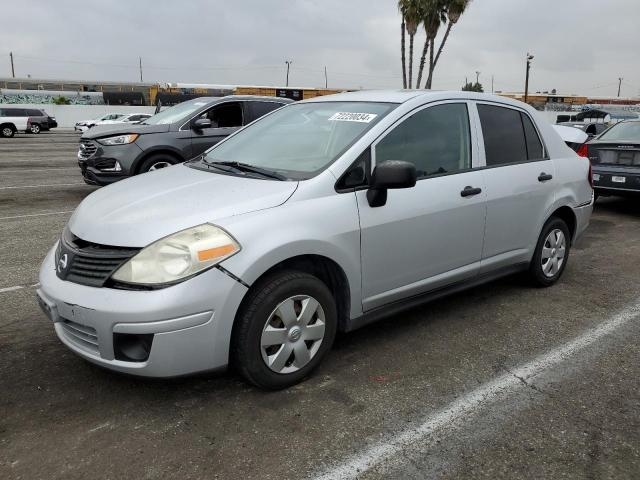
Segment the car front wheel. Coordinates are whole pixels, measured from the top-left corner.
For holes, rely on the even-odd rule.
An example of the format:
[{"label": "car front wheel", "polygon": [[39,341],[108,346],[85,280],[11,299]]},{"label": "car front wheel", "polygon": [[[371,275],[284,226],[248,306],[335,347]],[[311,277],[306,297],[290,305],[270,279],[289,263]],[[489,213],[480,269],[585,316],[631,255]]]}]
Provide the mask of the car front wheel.
[{"label": "car front wheel", "polygon": [[41,127],[37,124],[32,124],[29,129],[31,133],[35,134],[39,134],[41,131]]},{"label": "car front wheel", "polygon": [[239,313],[234,329],[232,341],[232,363],[247,381],[261,388],[274,390],[288,387],[300,382],[318,366],[333,344],[337,327],[336,305],[332,294],[324,283],[312,275],[297,271],[285,271],[272,275],[261,281],[251,290]]},{"label": "car front wheel", "polygon": [[140,166],[139,173],[144,173],[154,171],[165,168],[169,167],[177,163],[177,161],[175,157],[165,154],[157,154],[151,156],[145,160]]},{"label": "car front wheel", "polygon": [[1,130],[2,137],[9,138],[13,137],[15,133],[14,129],[9,126],[3,126]]},{"label": "car front wheel", "polygon": [[557,282],[566,267],[570,252],[571,242],[570,231],[565,221],[557,217],[551,217],[546,223],[541,232],[529,269],[530,275],[532,279],[537,286],[545,287],[550,286]]}]

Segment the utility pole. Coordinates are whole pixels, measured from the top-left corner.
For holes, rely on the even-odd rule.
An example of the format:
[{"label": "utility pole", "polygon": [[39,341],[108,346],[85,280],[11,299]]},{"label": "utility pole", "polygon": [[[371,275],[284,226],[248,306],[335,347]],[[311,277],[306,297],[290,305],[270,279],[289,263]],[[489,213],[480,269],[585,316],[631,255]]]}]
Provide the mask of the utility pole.
[{"label": "utility pole", "polygon": [[527,52],[526,59],[526,72],[525,87],[524,98],[524,102],[527,103],[528,99],[529,74],[531,65],[531,60],[533,60],[534,56],[528,53]]},{"label": "utility pole", "polygon": [[492,75],[491,79],[491,83],[492,95],[494,92],[494,75]]},{"label": "utility pole", "polygon": [[141,57],[139,57],[139,62],[140,78],[140,82],[143,83],[143,79],[142,64]]},{"label": "utility pole", "polygon": [[479,76],[481,72],[479,71],[474,72],[476,73],[476,83],[479,83]]},{"label": "utility pole", "polygon": [[10,54],[10,60],[11,66],[12,78],[15,78],[14,63],[13,57],[13,53],[11,51]]},{"label": "utility pole", "polygon": [[325,89],[329,88],[328,87],[327,69],[327,68],[325,65],[324,69],[325,81]]},{"label": "utility pole", "polygon": [[286,60],[285,63],[287,66],[286,81],[286,85],[288,88],[289,84],[289,76],[290,66],[292,63],[292,61],[290,60]]},{"label": "utility pole", "polygon": [[621,77],[618,78],[619,82],[617,97],[619,98],[621,93],[621,85],[623,78]]}]

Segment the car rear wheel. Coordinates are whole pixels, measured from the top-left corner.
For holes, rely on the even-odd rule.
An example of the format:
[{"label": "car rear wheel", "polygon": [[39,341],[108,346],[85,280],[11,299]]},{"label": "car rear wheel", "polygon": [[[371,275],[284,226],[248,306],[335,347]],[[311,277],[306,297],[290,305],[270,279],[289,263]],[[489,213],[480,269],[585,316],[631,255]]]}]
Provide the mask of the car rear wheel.
[{"label": "car rear wheel", "polygon": [[162,169],[173,165],[179,162],[177,160],[175,157],[165,154],[157,154],[151,156],[145,160],[144,160],[139,169],[139,173],[143,173]]},{"label": "car rear wheel", "polygon": [[284,271],[270,276],[252,288],[236,319],[232,341],[232,363],[247,381],[261,388],[274,390],[288,387],[300,382],[316,368],[331,348],[336,334],[337,322],[336,304],[330,291],[324,283],[312,275],[297,271]]},{"label": "car rear wheel", "polygon": [[13,137],[15,134],[15,132],[13,128],[9,126],[3,126],[1,130],[0,131],[2,135],[2,137],[9,138]]},{"label": "car rear wheel", "polygon": [[546,287],[550,286],[557,282],[564,271],[569,257],[571,237],[569,229],[565,221],[557,217],[552,217],[547,222],[543,228],[537,244],[529,270],[531,278],[537,286]]},{"label": "car rear wheel", "polygon": [[29,131],[34,134],[38,134],[41,132],[41,128],[39,124],[31,124]]}]

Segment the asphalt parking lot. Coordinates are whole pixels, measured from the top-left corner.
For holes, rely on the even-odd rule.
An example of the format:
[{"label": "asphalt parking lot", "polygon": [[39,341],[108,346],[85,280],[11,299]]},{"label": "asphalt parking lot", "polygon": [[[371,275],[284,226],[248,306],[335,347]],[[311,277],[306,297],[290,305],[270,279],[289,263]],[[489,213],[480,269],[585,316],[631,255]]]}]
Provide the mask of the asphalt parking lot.
[{"label": "asphalt parking lot", "polygon": [[144,380],[112,373],[86,363],[62,346],[34,299],[39,263],[57,238],[74,207],[96,188],[84,184],[75,160],[78,134],[59,132],[0,139],[0,469],[0,479],[163,478],[199,479],[338,478],[577,478],[640,478],[640,201],[607,198],[599,200],[588,233],[574,246],[564,278],[552,289],[532,289],[519,277],[511,277],[398,315],[360,331],[340,336],[329,358],[309,381],[289,390],[267,393],[248,386],[232,373],[167,380]]}]

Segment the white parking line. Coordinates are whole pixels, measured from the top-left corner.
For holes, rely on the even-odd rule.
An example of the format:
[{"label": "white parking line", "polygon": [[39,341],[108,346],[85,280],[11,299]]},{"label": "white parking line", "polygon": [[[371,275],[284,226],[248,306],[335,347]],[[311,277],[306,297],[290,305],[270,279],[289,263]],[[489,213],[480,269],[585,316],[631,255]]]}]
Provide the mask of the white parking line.
[{"label": "white parking line", "polygon": [[79,168],[77,167],[54,167],[52,168],[44,168],[24,169],[6,170],[0,169],[0,173],[15,173],[32,172],[45,171],[68,170],[79,170]]},{"label": "white parking line", "polygon": [[0,288],[0,293],[5,293],[23,289],[24,288],[26,288],[23,286],[14,286],[12,287]]},{"label": "white parking line", "polygon": [[640,315],[640,299],[616,315],[595,328],[588,330],[573,340],[499,377],[463,396],[436,413],[425,418],[419,426],[397,433],[378,443],[338,465],[313,478],[324,480],[336,480],[355,479],[368,470],[396,455],[400,455],[405,447],[420,445],[425,448],[436,440],[428,438],[440,430],[450,431],[462,427],[469,416],[476,414],[483,408],[521,388],[528,388],[525,383],[529,379],[559,365],[570,357],[608,335]]},{"label": "white parking line", "polygon": [[54,184],[36,185],[14,186],[12,186],[0,187],[0,190],[12,189],[33,188],[53,187],[66,186],[81,186],[79,185],[90,186],[85,183],[68,183],[66,184]]},{"label": "white parking line", "polygon": [[18,215],[14,216],[10,216],[0,217],[0,220],[4,220],[22,218],[35,217],[53,215],[57,215],[71,213],[74,211],[72,210],[70,211],[50,212],[34,214]]},{"label": "white parking line", "polygon": [[24,285],[14,286],[10,287],[0,288],[0,294],[2,293],[6,293],[21,290],[27,288],[35,288],[40,286],[39,282],[34,284]]}]

